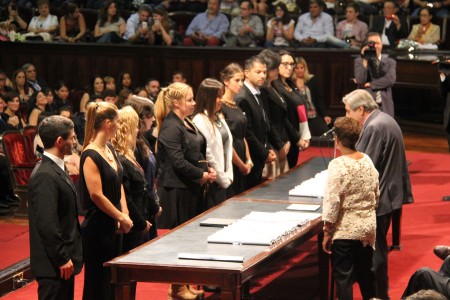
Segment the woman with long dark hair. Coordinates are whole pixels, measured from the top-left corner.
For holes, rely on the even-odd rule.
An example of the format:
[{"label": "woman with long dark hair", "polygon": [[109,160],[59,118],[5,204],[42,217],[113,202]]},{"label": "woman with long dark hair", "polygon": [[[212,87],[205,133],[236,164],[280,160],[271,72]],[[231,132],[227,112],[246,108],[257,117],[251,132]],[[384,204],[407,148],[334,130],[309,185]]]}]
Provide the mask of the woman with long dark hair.
[{"label": "woman with long dark hair", "polygon": [[206,159],[209,166],[213,168],[218,173],[215,182],[209,184],[206,196],[206,210],[224,201],[227,195],[227,189],[233,181],[232,156],[232,143],[233,139],[227,124],[221,111],[221,100],[224,93],[224,87],[222,83],[212,78],[206,78],[199,86],[196,97],[197,104],[195,108],[193,122],[205,138],[207,146],[206,151]]},{"label": "woman with long dark hair", "polygon": [[97,43],[119,43],[124,42],[122,38],[125,32],[126,24],[123,18],[119,16],[117,2],[113,0],[105,1],[104,7],[101,11],[99,19],[95,27],[94,32],[94,37]]}]

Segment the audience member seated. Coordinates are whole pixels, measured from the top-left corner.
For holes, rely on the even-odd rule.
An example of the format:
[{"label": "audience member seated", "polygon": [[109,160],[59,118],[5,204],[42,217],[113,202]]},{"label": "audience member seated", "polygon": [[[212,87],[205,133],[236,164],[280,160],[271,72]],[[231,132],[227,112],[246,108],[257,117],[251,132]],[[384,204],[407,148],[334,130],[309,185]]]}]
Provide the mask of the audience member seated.
[{"label": "audience member seated", "polygon": [[57,112],[63,107],[71,108],[71,104],[69,101],[69,88],[65,82],[61,80],[60,80],[56,83],[54,91],[56,95],[54,100],[51,104],[52,108],[53,111]]},{"label": "audience member seated", "polygon": [[151,28],[154,36],[154,40],[153,45],[164,45],[168,46],[173,45],[182,45],[182,40],[180,36],[176,35],[175,28],[175,23],[170,19],[166,10],[162,7],[156,7],[153,11],[153,16],[154,22]]},{"label": "audience member seated", "polygon": [[405,298],[405,300],[447,300],[448,298],[434,290],[428,289],[430,290],[421,290]]},{"label": "audience member seated", "polygon": [[27,29],[27,24],[19,14],[18,6],[16,1],[14,0],[10,0],[6,7],[7,8],[3,10],[3,14],[0,17],[0,28],[4,28],[10,31],[12,30],[17,32],[24,31]]},{"label": "audience member seated", "polygon": [[117,6],[117,2],[114,0],[109,0],[105,2],[104,8],[102,8],[100,15],[94,30],[94,37],[97,43],[119,43],[124,42],[122,38],[125,32],[126,24],[124,20],[118,13]]},{"label": "audience member seated", "polygon": [[65,41],[71,43],[81,41],[83,41],[85,37],[87,29],[86,23],[84,17],[80,12],[78,7],[75,3],[71,2],[64,2],[61,8],[63,15],[60,20],[60,38]]},{"label": "audience member seated", "polygon": [[278,47],[289,47],[294,37],[294,31],[295,21],[291,17],[285,4],[283,3],[278,3],[275,7],[275,16],[267,22],[267,28],[265,48]]},{"label": "audience member seated", "polygon": [[134,44],[153,44],[153,38],[152,32],[149,27],[152,21],[151,16],[151,11],[150,7],[146,5],[141,5],[137,13],[132,14],[128,19],[126,23],[126,28],[124,36],[124,39]]},{"label": "audience member seated", "polygon": [[7,124],[11,125],[9,129],[15,129],[20,130],[24,128],[26,124],[25,120],[23,119],[19,109],[20,105],[19,94],[13,91],[6,93],[3,99],[6,104],[6,108],[0,115],[2,120]]},{"label": "audience member seated", "polygon": [[431,8],[436,16],[441,17],[447,17],[449,14],[449,10],[450,2],[447,0],[443,1],[439,0],[413,0],[413,4],[414,3],[416,7],[412,13],[411,14],[412,17],[418,17],[420,13],[421,9],[426,7]]},{"label": "audience member seated", "polygon": [[206,0],[170,0],[172,1],[167,1],[169,2],[169,6],[168,10],[171,11],[184,11],[199,12],[203,12],[205,11],[207,7]]},{"label": "audience member seated", "polygon": [[[412,299],[407,296],[409,296],[419,291],[424,290],[434,290],[446,297],[441,299],[449,299],[450,297],[450,257],[448,256],[438,255],[438,257],[444,260],[438,272],[428,267],[424,267],[419,269],[412,275],[404,292],[401,299]],[[439,299],[441,298],[427,298],[430,299]],[[437,246],[435,249],[435,254],[437,247],[443,247],[441,246]],[[444,249],[449,248],[443,245]]]},{"label": "audience member seated", "polygon": [[187,79],[185,74],[184,72],[180,70],[177,70],[172,73],[172,83],[177,82],[187,83]]},{"label": "audience member seated", "polygon": [[105,102],[109,102],[115,104],[117,107],[118,98],[116,92],[112,90],[108,89],[107,89],[103,91],[103,97]]},{"label": "audience member seated", "polygon": [[105,89],[110,89],[115,91],[116,89],[115,78],[111,76],[106,76],[103,78],[104,84]]},{"label": "audience member seated", "polygon": [[50,14],[49,0],[39,0],[38,5],[38,9],[39,15],[32,18],[28,26],[28,33],[24,35],[28,40],[38,40],[51,41],[54,33],[58,31],[58,20],[56,16]]},{"label": "audience member seated", "polygon": [[7,84],[8,79],[5,72],[4,71],[0,69],[0,95],[6,95],[7,92],[11,91],[11,89]]},{"label": "audience member seated", "polygon": [[312,74],[310,74],[306,61],[303,57],[297,57],[297,65],[294,69],[293,79],[296,86],[303,101],[306,105],[306,108],[308,120],[308,125],[312,136],[320,136],[328,130],[332,120],[331,117],[326,114],[325,104],[320,96],[316,77]]},{"label": "audience member seated", "polygon": [[245,0],[241,1],[240,8],[240,15],[235,17],[232,19],[229,32],[224,33],[223,39],[225,42],[224,46],[231,47],[239,46],[246,47],[255,47],[258,41],[262,38],[264,34],[264,30],[263,25],[261,20],[258,16],[251,14],[254,8],[252,0]]},{"label": "audience member seated", "polygon": [[13,74],[12,79],[11,77],[12,83],[12,89],[19,94],[19,98],[21,102],[27,103],[33,93],[33,90],[29,85],[26,79],[26,75],[24,70],[22,69],[17,69]]},{"label": "audience member seated", "polygon": [[334,34],[334,30],[332,17],[328,14],[324,12],[322,12],[324,5],[322,0],[310,0],[309,5],[309,12],[304,14],[300,16],[297,22],[294,32],[295,39],[299,42],[301,47],[325,47],[326,43],[327,37]]},{"label": "audience member seated", "polygon": [[429,7],[425,7],[420,9],[420,23],[413,25],[412,29],[408,37],[408,39],[416,42],[422,45],[427,44],[438,44],[440,40],[440,29],[439,25],[434,25],[431,21],[433,17],[432,11]]},{"label": "audience member seated", "polygon": [[359,11],[359,5],[353,2],[347,3],[346,12],[346,19],[338,23],[336,29],[336,37],[330,35],[327,39],[327,43],[331,46],[342,48],[349,48],[360,49],[366,39],[368,32],[368,28],[367,24],[358,19]]},{"label": "audience member seated", "polygon": [[49,110],[48,105],[48,98],[46,94],[49,90],[45,89],[33,95],[36,98],[31,100],[33,104],[30,111],[29,116],[28,125],[37,126],[38,124],[38,118],[41,113]]},{"label": "audience member seated", "polygon": [[153,78],[150,78],[146,80],[145,84],[145,88],[147,92],[149,97],[148,97],[153,103],[155,102],[160,90],[160,83],[157,79]]},{"label": "audience member seated", "polygon": [[396,46],[398,41],[403,38],[406,38],[408,34],[408,27],[405,18],[401,16],[397,15],[398,9],[397,4],[395,0],[386,0],[383,7],[383,17],[374,18],[372,26],[370,30],[372,32],[378,32],[382,38],[382,42],[384,46],[392,48]]},{"label": "audience member seated", "polygon": [[[222,0],[220,6],[220,12],[230,15],[231,17],[235,17],[239,15],[240,14],[240,10],[239,7],[240,1],[234,0]],[[253,14],[253,9],[252,12]]]},{"label": "audience member seated", "polygon": [[127,89],[131,91],[133,91],[131,74],[128,72],[121,72],[118,77],[116,88],[116,89],[119,93],[122,89]]},{"label": "audience member seated", "polygon": [[220,0],[208,0],[208,7],[207,11],[200,13],[192,20],[185,33],[186,36],[183,42],[184,46],[218,46],[221,42],[221,37],[224,32],[228,31],[229,23],[228,18],[224,14],[219,12],[220,6]]},{"label": "audience member seated", "polygon": [[37,72],[35,66],[30,63],[27,63],[22,66],[22,68],[25,72],[26,78],[29,85],[33,90],[33,93],[37,92],[46,87],[47,87],[47,85],[45,81],[37,77]]},{"label": "audience member seated", "polygon": [[101,97],[101,95],[104,90],[104,84],[103,79],[99,76],[95,76],[91,82],[92,84],[88,92],[84,93],[81,99],[80,104],[80,111],[85,113],[86,105],[89,102],[93,102],[98,98],[96,97]]}]

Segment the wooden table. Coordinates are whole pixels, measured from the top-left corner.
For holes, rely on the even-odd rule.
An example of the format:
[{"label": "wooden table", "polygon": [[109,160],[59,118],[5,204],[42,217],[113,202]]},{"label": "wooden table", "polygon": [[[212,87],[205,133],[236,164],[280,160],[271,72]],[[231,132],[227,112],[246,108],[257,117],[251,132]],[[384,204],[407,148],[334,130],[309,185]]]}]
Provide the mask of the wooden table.
[{"label": "wooden table", "polygon": [[[104,265],[111,268],[112,276],[112,282],[115,286],[116,299],[135,299],[135,282],[152,282],[185,283],[221,286],[221,299],[241,299],[241,295],[246,293],[250,279],[260,273],[271,264],[277,260],[287,255],[289,249],[302,244],[319,234],[319,264],[321,299],[329,299],[328,293],[329,277],[328,257],[321,252],[322,228],[321,218],[316,219],[275,244],[270,246],[218,244],[207,243],[207,237],[221,228],[199,226],[200,222],[208,218],[227,218],[238,219],[243,217],[252,211],[273,212],[285,210],[290,203],[309,203],[319,201],[312,198],[289,198],[287,191],[301,182],[301,178],[307,179],[326,168],[325,164],[316,158],[291,171],[286,175],[257,187],[240,197],[232,198],[174,229],[167,234],[143,245],[126,254],[109,261]],[[244,263],[201,260],[183,260],[177,258],[180,252],[197,253],[207,255],[232,255],[244,257]],[[261,190],[270,191],[277,189],[276,197],[270,198],[257,195],[259,199],[250,197]],[[267,191],[263,195],[270,195]]]}]

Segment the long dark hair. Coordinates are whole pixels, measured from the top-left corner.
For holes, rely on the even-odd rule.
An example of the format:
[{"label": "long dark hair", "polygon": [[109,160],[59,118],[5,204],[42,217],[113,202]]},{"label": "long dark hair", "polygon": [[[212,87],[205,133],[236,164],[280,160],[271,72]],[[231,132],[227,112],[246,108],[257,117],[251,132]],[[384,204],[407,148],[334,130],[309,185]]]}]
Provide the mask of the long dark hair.
[{"label": "long dark hair", "polygon": [[197,91],[196,98],[196,104],[194,112],[194,115],[201,113],[205,113],[206,109],[207,116],[213,125],[215,116],[216,101],[218,97],[222,97],[224,93],[224,85],[219,81],[215,79],[211,78],[205,78],[201,83]]},{"label": "long dark hair", "polygon": [[119,11],[118,3],[114,0],[109,0],[105,2],[104,6],[101,10],[99,18],[99,25],[102,26],[108,21],[108,14],[107,12],[109,8],[112,4],[115,4],[116,8],[116,15],[113,16],[111,22],[113,23],[118,22],[120,18],[119,16],[118,9]]},{"label": "long dark hair", "polygon": [[288,10],[286,5],[284,3],[280,2],[274,7],[274,12],[278,8],[282,9],[284,13],[281,19],[282,23],[282,24],[286,25],[290,23],[291,21],[291,16]]}]

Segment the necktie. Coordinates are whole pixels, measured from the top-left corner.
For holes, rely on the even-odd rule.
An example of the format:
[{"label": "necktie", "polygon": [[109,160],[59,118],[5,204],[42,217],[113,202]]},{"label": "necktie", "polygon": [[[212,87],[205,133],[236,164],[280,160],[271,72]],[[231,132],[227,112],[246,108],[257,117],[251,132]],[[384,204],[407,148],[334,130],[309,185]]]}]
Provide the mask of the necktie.
[{"label": "necktie", "polygon": [[257,94],[255,94],[256,99],[259,107],[260,107],[263,117],[263,118],[267,132],[269,129],[269,128],[267,120],[265,111],[263,105],[261,97],[259,93]]}]

